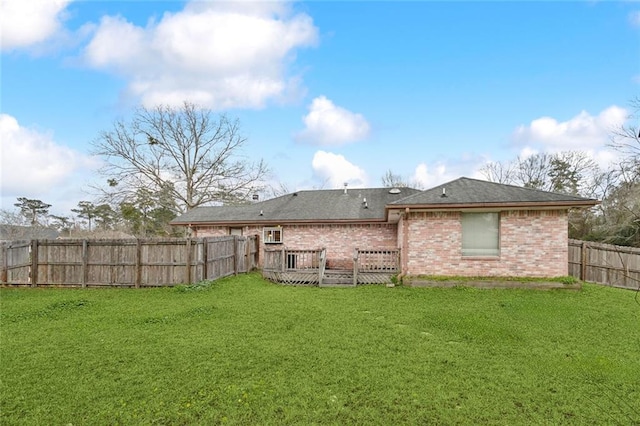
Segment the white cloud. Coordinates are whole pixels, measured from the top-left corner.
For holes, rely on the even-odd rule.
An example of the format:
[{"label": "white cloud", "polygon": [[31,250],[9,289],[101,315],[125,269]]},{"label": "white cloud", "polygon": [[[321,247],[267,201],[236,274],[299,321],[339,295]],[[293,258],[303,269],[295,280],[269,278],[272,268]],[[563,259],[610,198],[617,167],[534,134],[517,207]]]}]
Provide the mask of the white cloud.
[{"label": "white cloud", "polygon": [[56,193],[67,191],[69,187],[79,187],[76,174],[96,168],[98,164],[93,159],[55,142],[50,134],[44,133],[21,126],[15,118],[6,114],[0,114],[0,141],[2,139],[0,192],[3,198],[3,208],[12,206],[8,200],[23,196],[37,198],[54,205],[52,197]]},{"label": "white cloud", "polygon": [[430,188],[459,177],[451,175],[447,170],[446,165],[442,163],[436,164],[431,167],[424,163],[420,163],[416,168],[413,177],[413,181],[423,188]]},{"label": "white cloud", "polygon": [[441,161],[432,164],[420,163],[416,168],[410,182],[421,188],[428,189],[446,182],[454,180],[464,176],[472,178],[485,179],[479,171],[480,167],[487,161],[486,158],[463,156],[463,158],[456,160]]},{"label": "white cloud", "polygon": [[582,151],[594,159],[601,167],[606,168],[617,158],[617,154],[611,151],[607,146],[612,129],[625,123],[628,117],[628,112],[623,108],[614,105],[600,112],[597,116],[593,116],[584,110],[568,121],[560,122],[551,117],[542,117],[532,121],[528,126],[522,125],[513,132],[512,139],[521,149],[520,155],[526,157],[539,152],[557,153],[563,151]]},{"label": "white cloud", "polygon": [[366,119],[360,114],[354,113],[348,110],[338,106],[324,96],[321,96],[314,99],[309,107],[309,113],[303,118],[306,128],[296,135],[296,140],[319,145],[339,145],[351,142],[362,140],[369,136],[370,126]]},{"label": "white cloud", "polygon": [[344,183],[348,183],[349,187],[363,187],[367,185],[368,178],[366,172],[361,168],[348,161],[344,156],[324,151],[317,151],[314,156],[312,162],[312,166],[315,176],[319,178],[322,182],[327,182],[330,188],[341,188]]},{"label": "white cloud", "polygon": [[640,11],[634,11],[629,13],[629,20],[632,26],[636,27],[640,27]]},{"label": "white cloud", "polygon": [[1,0],[0,5],[0,41],[3,52],[15,49],[28,47],[44,41],[60,30],[65,9],[71,0]]},{"label": "white cloud", "polygon": [[543,147],[545,151],[581,150],[606,146],[611,129],[624,123],[628,115],[626,110],[617,106],[611,106],[595,117],[584,111],[569,120],[560,122],[551,117],[543,117],[533,120],[528,126],[522,125],[517,128],[513,135],[514,142],[519,145],[533,145]]},{"label": "white cloud", "polygon": [[130,81],[128,89],[131,94],[142,99],[143,104],[150,106],[160,104],[178,105],[187,100],[217,109],[240,107],[260,108],[269,100],[279,100],[298,90],[299,78],[287,76],[287,64],[292,61],[296,49],[314,45],[317,41],[317,30],[309,16],[303,13],[292,14],[287,4],[276,2],[191,2],[178,13],[165,13],[158,22],[151,21],[144,27],[137,26],[118,16],[103,17],[83,55],[90,66],[118,73]]}]

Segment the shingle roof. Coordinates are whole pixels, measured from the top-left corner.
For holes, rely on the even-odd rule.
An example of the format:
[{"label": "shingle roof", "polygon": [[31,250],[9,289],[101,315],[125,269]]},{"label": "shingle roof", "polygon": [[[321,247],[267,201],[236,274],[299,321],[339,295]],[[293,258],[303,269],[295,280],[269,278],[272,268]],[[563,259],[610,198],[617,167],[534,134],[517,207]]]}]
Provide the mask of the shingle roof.
[{"label": "shingle roof", "polygon": [[536,206],[547,205],[570,206],[591,206],[597,204],[597,200],[564,194],[544,191],[462,177],[458,179],[442,184],[433,188],[391,203],[391,207],[407,207],[424,206],[439,207],[461,205],[467,206],[478,205],[511,205]]},{"label": "shingle roof", "polygon": [[568,207],[585,207],[597,204],[597,200],[575,196],[538,190],[462,177],[425,191],[409,188],[402,188],[398,191],[385,188],[351,189],[345,190],[304,190],[272,199],[247,205],[233,206],[200,207],[192,210],[175,219],[171,223],[175,225],[227,223],[238,223],[319,222],[373,222],[386,220],[386,208],[467,208],[492,206],[535,207],[555,206]]},{"label": "shingle roof", "polygon": [[4,241],[30,239],[55,239],[59,237],[59,232],[52,228],[37,226],[2,225],[0,225],[0,240]]},{"label": "shingle roof", "polygon": [[173,220],[171,224],[219,223],[228,223],[309,222],[359,221],[366,222],[385,220],[385,206],[402,198],[419,193],[419,190],[411,188],[400,188],[399,192],[388,188],[354,188],[345,190],[307,190],[299,191],[272,199],[247,205],[231,206],[200,207],[192,210]]}]

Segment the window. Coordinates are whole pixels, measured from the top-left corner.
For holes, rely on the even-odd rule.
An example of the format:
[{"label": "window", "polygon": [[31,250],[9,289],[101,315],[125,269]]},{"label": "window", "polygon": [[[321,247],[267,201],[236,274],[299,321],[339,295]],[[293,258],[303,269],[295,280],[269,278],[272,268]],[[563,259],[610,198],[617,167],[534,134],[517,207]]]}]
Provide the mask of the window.
[{"label": "window", "polygon": [[263,229],[263,238],[265,243],[270,244],[275,244],[283,242],[282,237],[282,227],[267,227]]},{"label": "window", "polygon": [[462,213],[462,256],[499,256],[499,213]]},{"label": "window", "polygon": [[229,228],[229,234],[231,235],[242,236],[243,234],[243,228],[238,228],[233,227]]}]

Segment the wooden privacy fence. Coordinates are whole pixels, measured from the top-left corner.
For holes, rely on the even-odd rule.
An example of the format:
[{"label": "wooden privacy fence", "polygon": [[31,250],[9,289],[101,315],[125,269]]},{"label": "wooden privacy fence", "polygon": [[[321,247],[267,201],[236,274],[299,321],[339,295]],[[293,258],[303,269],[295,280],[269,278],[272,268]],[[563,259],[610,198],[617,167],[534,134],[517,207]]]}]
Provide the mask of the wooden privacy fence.
[{"label": "wooden privacy fence", "polygon": [[569,274],[584,281],[593,282],[621,288],[640,289],[640,248],[636,248],[576,240],[569,240]]},{"label": "wooden privacy fence", "polygon": [[101,287],[148,287],[187,284],[204,280],[211,280],[226,276],[250,271],[258,265],[258,237],[223,236],[225,237],[170,239],[118,239],[106,240],[74,239],[39,240],[5,242],[0,245],[0,282],[7,285],[30,286]]}]

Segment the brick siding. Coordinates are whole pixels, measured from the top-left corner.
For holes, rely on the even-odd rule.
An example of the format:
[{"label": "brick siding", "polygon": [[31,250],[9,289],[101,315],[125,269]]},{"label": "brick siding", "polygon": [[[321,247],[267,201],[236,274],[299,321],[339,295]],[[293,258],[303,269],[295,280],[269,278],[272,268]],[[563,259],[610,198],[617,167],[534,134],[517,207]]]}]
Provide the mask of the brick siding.
[{"label": "brick siding", "polygon": [[[342,269],[353,269],[353,255],[354,249],[394,249],[398,248],[397,239],[397,225],[385,223],[383,224],[337,224],[315,225],[282,225],[283,246],[290,249],[318,249],[323,247],[327,249],[327,264],[329,268]],[[201,227],[197,229],[197,237],[229,235],[229,227]],[[243,227],[243,235],[259,234],[262,242],[262,227]],[[263,253],[265,246],[276,248],[283,247],[279,244],[262,244],[260,248],[261,252],[259,256],[260,261],[264,258]]]},{"label": "brick siding", "polygon": [[[568,275],[568,227],[566,210],[515,210],[500,212],[500,256],[471,258],[461,256],[462,229],[460,212],[411,212],[400,221],[399,227],[395,224],[338,224],[316,225],[282,225],[284,247],[291,249],[317,249],[323,247],[327,249],[327,260],[329,268],[352,268],[353,249],[394,249],[406,244],[402,252],[402,268],[405,275],[491,276],[547,277]],[[197,237],[229,235],[229,227],[199,227],[196,232]],[[259,235],[261,240],[259,261],[261,267],[265,246],[262,242],[262,226],[244,226],[243,235]],[[276,248],[282,245],[275,244],[266,246]]]},{"label": "brick siding", "polygon": [[408,248],[405,260],[405,274],[410,275],[486,276],[553,277],[568,275],[568,235],[567,214],[565,210],[531,210],[527,211],[505,211],[500,213],[500,255],[496,257],[462,257],[461,252],[462,230],[460,216],[461,212],[411,212],[407,218]]}]

